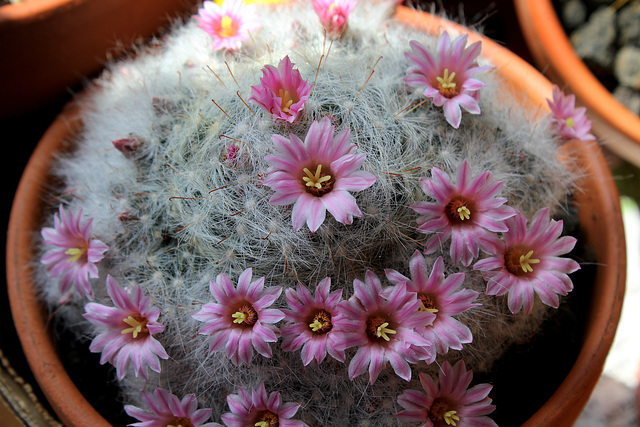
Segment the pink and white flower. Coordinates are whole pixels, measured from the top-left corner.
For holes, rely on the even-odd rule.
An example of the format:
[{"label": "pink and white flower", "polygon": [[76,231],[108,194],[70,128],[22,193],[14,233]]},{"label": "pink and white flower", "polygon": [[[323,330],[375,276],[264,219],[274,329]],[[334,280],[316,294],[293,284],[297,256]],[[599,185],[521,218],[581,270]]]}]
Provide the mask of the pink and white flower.
[{"label": "pink and white flower", "polygon": [[338,340],[337,347],[343,349],[359,347],[349,365],[348,372],[350,380],[368,371],[372,385],[388,361],[397,375],[408,382],[411,378],[411,369],[408,363],[416,363],[420,360],[425,360],[429,363],[435,359],[435,354],[432,348],[432,344],[414,330],[436,319],[433,313],[419,310],[420,302],[414,294],[408,292],[404,282],[396,285],[383,295],[381,281],[372,271],[366,271],[365,282],[354,279],[354,296],[339,304],[339,312],[335,327]]},{"label": "pink and white flower", "polygon": [[551,220],[548,208],[542,208],[535,213],[528,228],[526,216],[519,212],[513,217],[507,220],[508,232],[504,233],[502,242],[495,256],[478,261],[474,266],[475,270],[480,270],[487,281],[487,294],[500,296],[508,293],[508,307],[514,314],[523,309],[527,314],[531,312],[534,301],[534,295],[537,294],[543,303],[555,308],[559,307],[559,295],[565,295],[573,289],[573,283],[568,275],[581,268],[575,260],[559,256],[571,252],[577,240],[570,236],[561,236],[563,229],[563,221]]},{"label": "pink and white flower", "polygon": [[220,424],[214,423],[203,423],[211,416],[212,409],[197,409],[197,400],[194,394],[189,394],[181,400],[176,396],[164,389],[160,388],[156,388],[153,393],[143,390],[141,392],[142,399],[145,404],[146,410],[132,405],[125,405],[125,410],[128,415],[141,421],[130,425],[136,427],[164,427],[171,426],[194,427],[213,427]]},{"label": "pink and white flower", "polygon": [[269,165],[268,175],[263,183],[277,192],[270,199],[271,204],[278,206],[293,204],[292,217],[293,228],[297,231],[306,223],[311,232],[315,232],[325,220],[327,209],[341,224],[352,224],[354,216],[362,218],[362,213],[358,207],[355,199],[348,191],[361,191],[371,186],[377,179],[371,172],[359,170],[366,158],[365,153],[355,153],[356,146],[350,143],[350,132],[348,127],[334,137],[334,127],[327,116],[320,121],[314,121],[310,127],[304,142],[295,135],[291,134],[289,139],[279,135],[271,136],[278,153],[264,157]]},{"label": "pink and white flower", "polygon": [[456,184],[452,183],[448,175],[437,167],[431,169],[431,178],[420,178],[420,185],[427,196],[433,198],[436,202],[418,202],[411,206],[421,216],[417,219],[418,231],[427,234],[433,234],[426,242],[425,253],[433,253],[445,242],[451,238],[450,254],[454,262],[469,266],[474,259],[478,257],[480,249],[491,254],[497,250],[499,239],[497,233],[509,231],[504,220],[515,215],[515,209],[505,205],[507,198],[497,197],[503,185],[502,181],[494,183],[491,172],[486,171],[474,178],[467,160],[463,160],[457,171]]},{"label": "pink and white flower", "polygon": [[452,368],[448,361],[443,362],[438,381],[423,373],[419,374],[420,382],[424,391],[410,389],[402,393],[398,398],[398,404],[405,409],[395,415],[401,422],[418,422],[424,427],[447,427],[452,426],[497,427],[496,423],[486,415],[494,411],[495,407],[488,396],[492,388],[491,384],[481,384],[468,388],[474,376],[472,371],[467,371],[464,363],[461,359]]},{"label": "pink and white flower", "polygon": [[266,111],[271,114],[275,122],[284,122],[291,123],[295,121],[303,110],[305,103],[308,99],[313,86],[301,77],[299,70],[293,68],[293,64],[287,55],[279,63],[277,68],[271,65],[265,65],[262,71],[263,75],[260,80],[260,84],[252,87],[251,100],[257,103]]},{"label": "pink and white flower", "polygon": [[443,107],[445,118],[454,128],[459,128],[462,116],[461,107],[473,115],[482,113],[478,104],[479,96],[479,90],[486,85],[483,81],[470,77],[474,74],[492,68],[487,66],[480,67],[476,62],[481,50],[481,41],[476,42],[465,48],[469,36],[463,34],[451,42],[449,34],[445,31],[437,41],[437,55],[432,55],[423,45],[416,41],[410,42],[411,52],[404,53],[410,64],[404,80],[410,86],[422,91],[425,98],[433,98],[433,104],[439,107]]},{"label": "pink and white flower", "polygon": [[104,257],[104,253],[110,248],[100,240],[92,238],[92,219],[83,219],[83,213],[81,209],[76,213],[66,210],[60,204],[58,213],[54,215],[54,227],[45,227],[41,231],[44,244],[55,246],[43,254],[41,261],[45,266],[46,271],[54,278],[59,278],[59,291],[61,296],[58,302],[61,304],[67,301],[75,294],[93,300],[94,294],[89,279],[99,277],[97,265]]},{"label": "pink and white flower", "polygon": [[357,3],[357,0],[311,0],[312,5],[328,35],[335,38],[341,37],[347,29],[349,15],[355,7]]},{"label": "pink and white flower", "polygon": [[429,341],[433,343],[438,353],[446,354],[449,348],[461,351],[463,344],[472,342],[472,334],[468,327],[453,317],[479,304],[474,302],[479,293],[469,289],[460,289],[465,279],[465,273],[454,273],[445,278],[444,269],[444,263],[442,257],[437,258],[429,275],[426,261],[424,257],[419,251],[415,251],[410,261],[410,267],[411,279],[394,270],[390,269],[385,270],[386,277],[393,284],[405,283],[409,292],[415,292],[420,302],[419,310],[435,313],[435,320],[429,324],[416,329]]},{"label": "pink and white flower", "polygon": [[248,268],[239,275],[237,290],[224,273],[217,276],[216,280],[210,282],[210,291],[216,302],[204,304],[198,312],[191,316],[195,319],[205,324],[197,331],[203,335],[210,335],[210,352],[224,351],[227,357],[236,365],[244,364],[249,365],[252,358],[254,349],[263,356],[268,358],[272,357],[272,351],[269,343],[276,342],[280,334],[279,329],[274,325],[285,317],[281,310],[269,308],[277,299],[282,291],[282,287],[270,287],[264,288],[264,276],[252,282],[252,269]]},{"label": "pink and white flower", "polygon": [[231,412],[222,414],[221,418],[227,427],[245,427],[249,426],[266,427],[276,426],[285,427],[305,427],[308,425],[303,422],[291,419],[296,413],[300,407],[300,404],[291,402],[283,403],[279,392],[273,392],[268,395],[263,382],[258,387],[248,391],[240,386],[237,394],[231,394],[227,396],[227,402]]},{"label": "pink and white flower", "polygon": [[100,364],[110,362],[116,369],[118,380],[122,380],[131,364],[136,377],[141,376],[147,379],[147,367],[160,374],[161,370],[159,359],[167,359],[168,355],[160,342],[154,337],[166,329],[158,320],[160,313],[160,309],[150,305],[150,297],[145,295],[141,288],[137,285],[130,289],[124,289],[109,275],[106,279],[106,285],[107,293],[116,307],[111,307],[96,303],[86,303],[84,317],[99,328],[100,332],[93,340],[89,348],[92,353],[101,353]]},{"label": "pink and white flower", "polygon": [[551,117],[552,124],[561,137],[568,140],[573,139],[584,141],[595,140],[595,136],[590,133],[591,127],[591,122],[586,115],[587,107],[575,107],[575,95],[573,94],[567,96],[560,90],[558,86],[554,85],[552,93],[552,100],[546,99],[552,112]]},{"label": "pink and white flower", "polygon": [[314,296],[305,286],[298,284],[296,291],[290,288],[286,290],[285,294],[289,309],[283,309],[286,323],[282,328],[283,343],[282,348],[286,351],[296,351],[302,348],[301,357],[305,366],[315,359],[318,364],[323,361],[327,353],[340,362],[344,362],[345,358],[344,351],[339,351],[336,346],[336,336],[334,330],[335,317],[338,313],[337,306],[342,299],[342,289],[330,293],[331,278],[327,277],[320,282],[316,288]]},{"label": "pink and white flower", "polygon": [[199,22],[198,27],[202,29],[212,37],[213,41],[213,50],[227,49],[228,50],[235,50],[240,49],[242,42],[249,38],[249,33],[258,29],[261,27],[254,9],[255,5],[246,5],[243,0],[224,0],[221,5],[211,1],[205,0],[202,8],[198,9],[198,14],[193,17]]}]

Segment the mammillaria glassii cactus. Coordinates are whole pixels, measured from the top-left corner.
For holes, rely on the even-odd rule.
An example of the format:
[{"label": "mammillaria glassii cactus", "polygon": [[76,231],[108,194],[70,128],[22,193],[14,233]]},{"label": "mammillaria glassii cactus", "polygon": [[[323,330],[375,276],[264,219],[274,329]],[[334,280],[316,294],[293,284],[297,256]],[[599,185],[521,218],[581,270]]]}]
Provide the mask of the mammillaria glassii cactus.
[{"label": "mammillaria glassii cactus", "polygon": [[[109,66],[82,107],[84,128],[72,154],[61,156],[54,171],[65,184],[56,190],[55,224],[43,228],[45,265],[54,250],[65,262],[41,271],[41,291],[56,313],[78,336],[94,340],[90,351],[102,352],[101,362],[115,364],[129,414],[142,421],[137,425],[202,425],[210,408],[212,419],[228,425],[394,425],[406,421],[451,425],[493,425],[488,384],[471,387],[472,371],[487,372],[512,343],[530,335],[573,287],[568,275],[580,267],[574,260],[561,256],[571,251],[577,240],[563,234],[563,216],[575,178],[557,156],[563,136],[547,115],[537,119],[508,91],[493,65],[481,55],[481,42],[469,44],[466,36],[446,32],[433,36],[410,28],[392,19],[394,3],[381,1],[303,2],[246,5],[239,0],[227,0],[221,5],[206,1],[197,17],[175,28],[162,44]],[[66,274],[65,270],[99,272],[82,277]],[[108,316],[122,311],[120,328]],[[86,256],[99,247],[101,259]]]}]

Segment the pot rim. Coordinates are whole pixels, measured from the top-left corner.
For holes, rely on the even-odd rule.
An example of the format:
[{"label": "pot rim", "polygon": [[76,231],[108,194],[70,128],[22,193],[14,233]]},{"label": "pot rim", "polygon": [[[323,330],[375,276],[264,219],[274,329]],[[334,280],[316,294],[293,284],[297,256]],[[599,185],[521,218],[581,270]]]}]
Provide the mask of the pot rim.
[{"label": "pot rim", "polygon": [[[53,160],[53,152],[64,148],[70,137],[82,129],[78,103],[72,101],[67,105],[42,138],[29,161],[19,184],[10,217],[7,242],[7,277],[10,303],[15,325],[28,362],[40,386],[64,424],[103,426],[109,425],[80,393],[67,374],[48,331],[46,314],[35,289],[29,286],[33,276],[30,267],[33,263],[31,246],[41,227],[41,202],[44,196],[41,178],[47,175]],[[578,150],[580,166],[600,178],[592,179],[593,189],[575,194],[577,203],[581,205],[596,199],[595,212],[580,211],[580,222],[597,228],[587,238],[587,244],[592,245],[597,253],[599,264],[596,274],[596,283],[604,284],[597,288],[591,303],[597,302],[596,316],[588,320],[586,337],[574,366],[551,398],[526,422],[524,426],[557,425],[575,421],[591,393],[575,393],[576,390],[592,390],[599,377],[614,336],[622,306],[626,268],[624,237],[617,189],[603,156],[596,144],[573,141],[566,144],[567,149]],[[494,61],[503,75],[516,87],[519,79],[530,85],[523,88],[541,114],[545,114],[549,111],[545,99],[551,95],[551,83],[529,64],[498,44],[460,26],[432,15],[402,6],[397,6],[395,17],[404,23],[435,34],[444,29],[468,33],[470,41],[483,40],[483,55]]]},{"label": "pot rim", "polygon": [[38,16],[51,14],[62,5],[73,3],[85,2],[89,0],[25,0],[21,2],[3,5],[0,10],[0,24],[2,24],[6,21],[10,22],[15,21],[27,21],[34,20]]},{"label": "pot rim", "polygon": [[611,137],[604,143],[609,143],[612,150],[635,163],[640,165],[640,118],[615,98],[611,92],[605,88],[576,53],[558,17],[551,0],[515,0],[515,9],[525,39],[535,61],[541,69],[553,79],[565,86],[576,95],[577,101],[587,107],[587,114],[593,122],[594,130],[602,129],[602,137]]}]

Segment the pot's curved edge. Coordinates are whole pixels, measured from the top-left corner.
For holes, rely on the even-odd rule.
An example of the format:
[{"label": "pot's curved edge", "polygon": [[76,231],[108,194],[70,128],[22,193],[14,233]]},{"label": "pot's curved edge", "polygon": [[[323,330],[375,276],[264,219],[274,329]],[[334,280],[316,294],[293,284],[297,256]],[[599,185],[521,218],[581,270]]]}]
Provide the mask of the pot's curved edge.
[{"label": "pot's curved edge", "polygon": [[35,1],[28,1],[12,4],[4,5],[0,10],[0,25],[20,21],[41,20],[43,16],[48,16],[56,12],[54,11],[61,7],[72,7],[72,5],[89,0],[37,0]]},{"label": "pot's curved edge", "polygon": [[[0,58],[8,58],[0,69],[0,80],[6,83],[0,94],[0,116],[11,117],[64,98],[67,89],[78,90],[84,79],[100,71],[111,57],[121,55],[140,38],[146,39],[157,33],[159,29],[169,27],[175,18],[183,16],[196,6],[198,0],[113,0],[107,1],[81,0],[30,0],[0,7]],[[126,9],[129,19],[122,19],[122,11]]]},{"label": "pot's curved edge", "polygon": [[[541,409],[536,412],[523,426],[527,427],[572,425],[579,416],[599,378],[614,337],[621,311],[625,287],[626,265],[626,251],[621,212],[617,188],[605,159],[597,144],[572,141],[565,143],[564,149],[578,154],[577,158],[573,158],[579,171],[585,175],[599,176],[604,178],[586,180],[593,186],[587,191],[575,193],[577,204],[587,204],[590,199],[610,200],[609,204],[599,203],[594,205],[596,209],[593,213],[582,210],[580,214],[581,223],[599,227],[586,236],[587,243],[596,251],[600,265],[596,273],[596,282],[609,285],[598,289],[591,302],[599,304],[592,311],[598,315],[588,319],[586,338],[574,365],[561,385]],[[398,7],[396,17],[426,31],[435,31],[448,28],[469,34],[470,42],[483,40],[482,53],[494,62],[506,79],[515,85],[518,80],[535,83],[524,88],[528,90],[524,97],[545,108],[539,114],[548,114],[549,110],[546,100],[551,98],[552,84],[535,68],[495,42],[452,22],[442,23],[423,13],[418,13],[406,7]],[[577,394],[576,390],[589,390]],[[543,91],[531,89],[543,87]]]},{"label": "pot's curved edge", "polygon": [[572,93],[576,94],[577,101],[587,107],[587,114],[592,121],[594,132],[607,139],[601,142],[612,151],[640,167],[640,119],[614,97],[597,79],[575,52],[550,0],[514,0],[516,13],[526,42],[538,67],[553,80],[569,88]]},{"label": "pot's curved edge", "polygon": [[95,427],[105,427],[109,425],[87,401],[70,379],[60,359],[50,335],[46,311],[38,296],[38,292],[31,286],[33,282],[31,241],[36,237],[33,230],[39,230],[41,226],[41,210],[34,207],[40,206],[44,195],[43,183],[37,177],[47,173],[50,169],[53,158],[51,153],[61,149],[71,135],[79,130],[81,125],[76,104],[69,104],[55,120],[46,132],[30,158],[17,190],[21,197],[16,197],[11,210],[7,238],[7,257],[6,261],[7,283],[11,310],[15,325],[28,363],[40,387],[58,416],[65,425],[91,425]]}]

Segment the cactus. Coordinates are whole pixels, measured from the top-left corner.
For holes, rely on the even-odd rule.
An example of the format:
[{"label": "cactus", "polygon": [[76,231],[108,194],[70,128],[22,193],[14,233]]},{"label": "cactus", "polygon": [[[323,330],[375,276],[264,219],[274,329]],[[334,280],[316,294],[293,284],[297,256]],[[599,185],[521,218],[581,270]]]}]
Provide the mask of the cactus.
[{"label": "cactus", "polygon": [[[159,310],[163,331],[153,334],[169,356],[149,371],[118,366],[120,382],[127,404],[143,406],[139,391],[144,388],[147,402],[156,387],[170,390],[179,397],[194,393],[201,407],[212,408],[214,421],[227,411],[225,397],[263,385],[280,392],[284,400],[303,405],[295,417],[309,425],[397,425],[400,406],[396,399],[407,389],[420,389],[419,373],[437,379],[442,364],[463,361],[473,372],[488,372],[510,346],[534,334],[557,305],[551,297],[511,304],[499,290],[487,294],[487,276],[473,265],[492,254],[490,248],[503,241],[502,232],[492,232],[494,239],[464,263],[452,252],[448,239],[427,242],[432,233],[419,231],[420,203],[434,203],[424,186],[445,175],[455,183],[463,163],[471,175],[501,184],[498,196],[507,200],[504,206],[541,225],[545,213],[557,219],[567,216],[575,175],[556,157],[561,140],[548,117],[523,107],[488,59],[479,54],[474,78],[485,84],[470,96],[477,101],[478,111],[462,111],[459,123],[449,120],[448,110],[416,89],[409,77],[411,40],[435,55],[441,34],[429,35],[408,27],[392,18],[393,2],[360,1],[337,32],[324,31],[315,10],[302,2],[254,5],[261,24],[239,47],[228,43],[224,49],[202,28],[208,21],[196,18],[175,26],[163,42],[139,50],[134,57],[111,63],[82,103],[84,127],[70,154],[60,156],[53,171],[64,185],[51,191],[65,208],[92,219],[91,234],[110,248],[96,264],[100,277],[90,279],[95,299],[85,315],[86,294],[61,294],[57,278],[43,272],[39,276],[43,297],[80,339],[93,339],[102,331],[95,323],[96,305],[113,306],[106,287],[115,280],[124,288],[138,287]],[[430,270],[440,262],[440,276],[465,278],[457,283],[467,296],[469,308],[452,316],[473,335],[461,348],[423,344],[424,356],[413,356],[408,378],[386,362],[374,375],[348,375],[347,368],[359,349],[342,342],[319,363],[284,345],[282,338],[257,344],[252,355],[234,359],[223,351],[215,351],[198,316],[214,300],[209,288],[219,281],[235,285],[250,267],[252,283],[264,277],[264,289],[279,288],[280,295],[269,309],[279,311],[283,320],[271,323],[276,338],[292,313],[287,303],[300,283],[312,291],[328,276],[331,288],[357,308],[354,280],[368,290],[375,275],[382,283],[381,301],[392,298],[390,289],[409,281],[411,259]],[[345,213],[334,207],[322,219],[316,206],[296,219],[296,205],[273,202],[278,181],[274,179],[283,150],[305,140],[312,129],[332,140],[345,139],[348,148],[339,153],[359,165],[354,175],[322,179],[329,166],[307,168],[304,175],[318,202],[325,182],[354,182],[356,176],[368,183],[346,192],[358,206]],[[281,92],[275,107],[266,108],[258,85],[286,59],[310,88],[302,105],[297,108],[298,97]],[[537,269],[535,253],[519,258],[522,269]],[[144,325],[130,316],[126,331],[144,334]],[[378,329],[378,337],[393,340],[391,324]],[[463,207],[457,211],[462,222],[476,212]],[[454,84],[454,75],[444,73],[444,86]],[[39,253],[52,248],[45,238]],[[348,335],[335,317],[334,327]],[[248,318],[238,310],[238,324]]]}]

